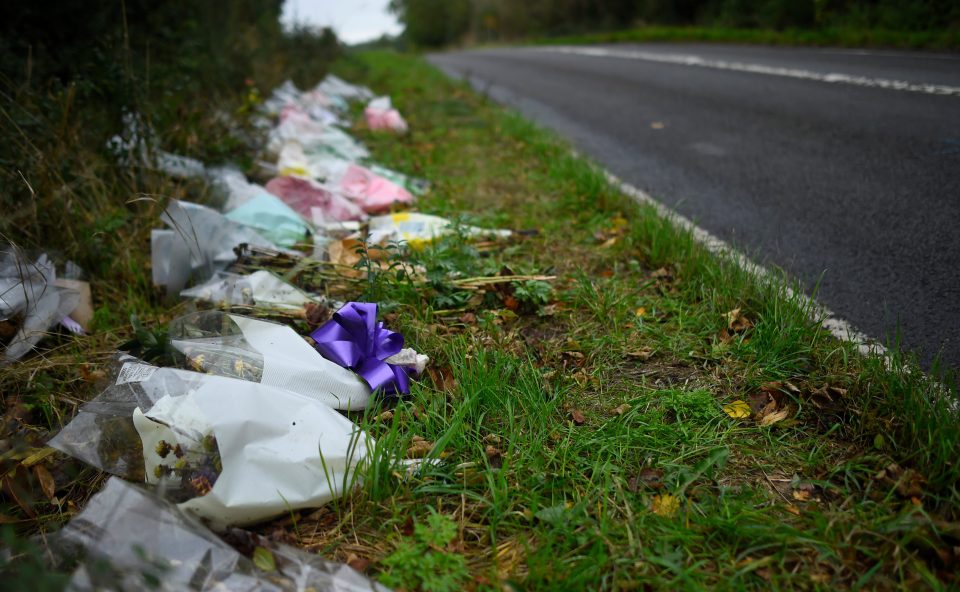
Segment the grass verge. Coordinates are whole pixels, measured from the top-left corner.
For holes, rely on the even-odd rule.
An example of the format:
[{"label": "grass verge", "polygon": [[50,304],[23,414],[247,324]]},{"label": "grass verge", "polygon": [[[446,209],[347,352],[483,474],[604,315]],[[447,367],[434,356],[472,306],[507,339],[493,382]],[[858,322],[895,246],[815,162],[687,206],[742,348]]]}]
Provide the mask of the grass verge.
[{"label": "grass verge", "polygon": [[535,41],[540,44],[585,44],[631,42],[707,42],[789,46],[827,46],[831,47],[920,49],[935,50],[960,50],[960,31],[952,30],[920,31],[907,31],[846,27],[835,27],[816,29],[788,29],[780,30],[719,27],[673,27],[652,25],[633,29],[597,33],[545,38]]},{"label": "grass verge", "polygon": [[[414,130],[401,138],[358,132],[380,162],[435,183],[418,209],[482,226],[506,226],[522,231],[510,242],[476,243],[457,235],[399,256],[423,269],[430,289],[412,286],[406,267],[369,266],[367,282],[352,281],[340,296],[379,302],[391,326],[433,359],[429,374],[407,399],[371,410],[357,419],[378,442],[363,485],[345,498],[315,512],[303,511],[261,527],[260,531],[367,570],[389,585],[410,590],[504,589],[785,588],[945,588],[957,585],[960,507],[956,389],[950,375],[932,381],[909,356],[863,358],[822,331],[803,302],[787,296],[788,279],[761,281],[705,251],[687,235],[621,194],[594,168],[555,137],[446,78],[417,58],[388,53],[365,53],[340,62],[339,73],[392,96]],[[98,236],[130,234],[131,254],[120,262],[131,282],[117,282],[95,271],[95,289],[102,302],[97,336],[53,341],[53,348],[4,371],[5,422],[40,435],[65,423],[93,392],[91,376],[130,332],[121,328],[127,312],[139,310],[151,326],[174,317],[147,283],[145,232],[156,220],[159,204],[127,204],[124,226]],[[44,531],[69,518],[101,481],[101,475],[59,459],[50,469],[55,495],[25,505],[8,476],[33,469],[31,449],[4,452],[4,505],[0,517],[24,532]],[[450,278],[488,275],[506,268],[513,274],[556,275],[554,282],[525,281],[484,291],[467,289]],[[171,182],[156,186],[165,195],[194,195],[200,190]],[[403,460],[426,457],[418,469]]]},{"label": "grass verge", "polygon": [[[434,374],[388,414],[373,411],[363,420],[381,448],[364,490],[298,524],[302,544],[344,559],[370,560],[386,581],[410,589],[513,586],[533,589],[738,588],[938,587],[955,584],[959,469],[952,456],[960,441],[955,412],[956,389],[927,378],[910,357],[862,358],[824,332],[803,302],[787,296],[787,278],[764,282],[707,253],[687,235],[621,194],[590,163],[572,156],[567,145],[523,119],[498,107],[416,59],[388,53],[368,53],[341,64],[342,72],[393,96],[415,131],[402,141],[364,137],[381,161],[437,183],[419,209],[482,224],[532,231],[509,247],[480,250],[454,238],[413,254],[417,264],[471,275],[505,266],[518,273],[556,274],[554,293],[539,300],[526,285],[518,312],[458,302],[439,288],[431,299],[412,293],[390,274],[368,285],[366,296],[389,304],[410,340],[434,357]],[[404,471],[394,460],[426,451],[435,461],[418,472]],[[423,574],[449,578],[439,583],[420,579]]]}]

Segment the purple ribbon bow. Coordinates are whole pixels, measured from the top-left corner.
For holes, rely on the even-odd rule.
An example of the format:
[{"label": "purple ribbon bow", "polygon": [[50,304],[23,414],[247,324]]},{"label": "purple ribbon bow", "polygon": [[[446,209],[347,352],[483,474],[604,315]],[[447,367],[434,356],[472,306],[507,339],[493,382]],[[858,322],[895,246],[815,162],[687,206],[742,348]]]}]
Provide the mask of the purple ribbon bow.
[{"label": "purple ribbon bow", "polygon": [[360,375],[374,391],[381,389],[384,394],[409,393],[409,375],[415,373],[414,369],[387,363],[385,359],[400,352],[404,344],[404,337],[399,333],[386,329],[383,322],[376,322],[378,307],[376,303],[349,302],[333,315],[332,319],[311,333],[310,337],[316,342],[315,347],[323,357]]}]

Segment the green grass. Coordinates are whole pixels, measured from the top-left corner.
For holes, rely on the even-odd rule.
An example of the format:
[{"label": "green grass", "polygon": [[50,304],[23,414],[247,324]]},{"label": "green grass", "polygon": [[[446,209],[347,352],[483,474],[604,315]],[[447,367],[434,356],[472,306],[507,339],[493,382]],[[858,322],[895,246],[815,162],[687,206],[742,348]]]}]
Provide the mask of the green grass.
[{"label": "green grass", "polygon": [[[409,589],[843,589],[949,588],[955,586],[960,504],[955,381],[949,373],[930,378],[909,354],[864,358],[820,329],[805,300],[789,295],[798,288],[780,273],[761,281],[730,261],[715,257],[648,207],[635,204],[561,140],[445,77],[417,57],[367,52],[341,61],[337,72],[391,96],[414,130],[401,138],[356,130],[379,162],[434,183],[417,209],[477,225],[528,231],[506,242],[479,245],[456,235],[419,250],[390,256],[422,267],[427,283],[416,283],[398,266],[383,270],[367,261],[368,281],[323,284],[331,297],[379,301],[390,325],[432,358],[430,370],[408,398],[370,410],[356,418],[378,442],[361,485],[349,496],[314,512],[297,512],[259,528],[335,559],[362,565],[382,581]],[[146,232],[156,222],[159,203],[126,201],[134,194],[204,197],[205,189],[130,172],[97,184],[75,177],[63,194],[86,205],[79,222],[103,232],[79,234],[74,250],[81,255],[99,239],[101,252],[89,254],[97,302],[97,336],[48,340],[49,349],[2,372],[8,425],[35,446],[96,391],[91,375],[107,363],[110,351],[132,335],[126,319],[134,311],[151,331],[179,313],[149,287]],[[57,500],[46,499],[15,451],[0,464],[34,493],[17,503],[5,494],[0,516],[24,534],[53,529],[73,515],[102,481],[102,475],[59,457],[54,465]],[[773,381],[786,418],[769,426],[724,413],[724,405],[750,399]],[[555,280],[470,291],[457,281],[505,269],[513,273],[555,276]],[[751,323],[721,339],[735,308]],[[423,441],[429,449],[426,461],[414,467],[405,461]],[[24,225],[22,236],[40,239],[47,228],[38,222]],[[105,176],[106,165],[90,156],[91,171]],[[32,560],[18,574],[37,571]]]},{"label": "green grass", "polygon": [[[456,269],[469,276],[508,265],[515,272],[556,274],[551,306],[519,316],[477,302],[451,310],[431,296],[384,275],[377,284],[377,297],[393,303],[394,321],[418,348],[431,354],[438,377],[419,383],[385,423],[379,409],[368,413],[363,423],[380,443],[365,486],[336,510],[320,511],[314,521],[338,526],[318,530],[306,543],[342,559],[357,553],[373,561],[373,573],[394,574],[396,556],[421,543],[411,529],[439,512],[459,525],[456,540],[438,551],[463,554],[477,589],[633,589],[642,588],[801,589],[941,587],[956,585],[951,569],[960,498],[955,486],[960,472],[952,457],[960,442],[956,415],[947,408],[957,395],[920,371],[912,357],[863,358],[821,329],[805,300],[789,295],[783,275],[763,281],[706,252],[691,237],[617,192],[591,164],[571,155],[567,145],[525,120],[490,103],[415,58],[372,52],[340,64],[342,72],[391,95],[415,131],[403,139],[364,136],[383,163],[433,180],[435,189],[418,206],[423,211],[461,217],[472,223],[539,231],[506,247],[480,253],[455,238],[410,255],[429,272]],[[768,427],[726,415],[722,406],[755,393],[770,381],[789,381],[795,388],[782,388],[791,417]],[[431,462],[414,471],[399,463],[416,437],[432,443]],[[754,326],[726,342],[716,338],[734,308],[741,308]],[[814,392],[828,385],[846,394],[820,407]],[[920,479],[920,490],[910,491],[909,479]],[[676,512],[662,511],[673,499]],[[461,317],[474,310],[477,322]]]},{"label": "green grass", "polygon": [[722,27],[697,27],[691,26],[677,27],[651,25],[638,28],[606,32],[542,38],[533,42],[540,44],[585,44],[631,42],[706,42],[793,46],[865,47],[911,49],[948,50],[960,50],[960,31],[947,29],[930,31],[903,31],[854,27],[828,27],[816,29],[791,29],[777,30]]}]

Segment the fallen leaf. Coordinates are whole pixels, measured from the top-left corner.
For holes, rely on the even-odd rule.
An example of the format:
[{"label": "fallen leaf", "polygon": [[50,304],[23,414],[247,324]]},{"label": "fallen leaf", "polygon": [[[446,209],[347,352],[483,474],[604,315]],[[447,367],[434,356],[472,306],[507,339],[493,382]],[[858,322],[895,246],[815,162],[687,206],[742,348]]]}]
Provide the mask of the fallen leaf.
[{"label": "fallen leaf", "polygon": [[38,464],[33,467],[34,473],[38,480],[44,494],[48,500],[55,498],[56,487],[55,480],[49,471],[42,465]]},{"label": "fallen leaf", "polygon": [[84,364],[79,367],[79,372],[82,380],[87,383],[95,383],[105,378],[106,374],[104,370],[92,370],[88,365]]},{"label": "fallen leaf", "polygon": [[356,571],[361,573],[365,573],[368,569],[371,563],[370,559],[355,556],[351,555],[347,560],[347,565]]},{"label": "fallen leaf", "polygon": [[896,486],[897,493],[904,498],[920,498],[923,494],[923,486],[926,482],[922,475],[913,469],[905,469],[898,480]]},{"label": "fallen leaf", "polygon": [[668,493],[663,493],[653,497],[651,510],[656,514],[663,517],[671,517],[675,515],[679,509],[680,503],[678,498]]},{"label": "fallen leaf", "polygon": [[497,469],[502,467],[503,459],[502,452],[496,447],[492,445],[488,445],[485,450],[486,455],[491,468]]},{"label": "fallen leaf", "polygon": [[635,316],[640,317],[644,316],[646,314],[647,310],[645,307],[641,306],[642,307],[638,307],[635,311]]},{"label": "fallen leaf", "polygon": [[817,488],[813,483],[795,483],[792,493],[793,500],[805,502],[813,501],[814,502],[820,501]]},{"label": "fallen leaf", "polygon": [[822,573],[813,573],[809,574],[810,581],[817,584],[825,585],[829,583],[833,579],[829,574],[820,572]]},{"label": "fallen leaf", "polygon": [[509,295],[504,298],[504,306],[508,309],[514,312],[518,311],[521,305],[520,301],[512,295]]},{"label": "fallen leaf", "polygon": [[433,443],[429,442],[418,436],[414,436],[411,445],[407,450],[407,458],[423,458],[430,452],[433,447]]},{"label": "fallen leaf", "polygon": [[724,406],[723,411],[732,418],[737,419],[741,419],[750,417],[751,413],[750,405],[742,400],[737,400]]},{"label": "fallen leaf", "polygon": [[749,394],[747,398],[749,402],[750,413],[755,417],[761,416],[763,411],[770,402],[771,398],[769,394],[762,391]]},{"label": "fallen leaf", "polygon": [[571,409],[570,414],[571,418],[574,424],[578,426],[585,424],[586,419],[582,412],[576,409]]},{"label": "fallen leaf", "polygon": [[612,247],[617,241],[617,237],[613,237],[607,240],[598,247],[601,249],[606,249]]},{"label": "fallen leaf", "polygon": [[665,267],[661,267],[651,273],[650,276],[652,278],[667,278],[671,277],[671,272],[667,269]]},{"label": "fallen leaf", "polygon": [[502,442],[502,438],[495,434],[487,434],[484,438],[484,442],[488,444],[494,445],[498,445]]},{"label": "fallen leaf", "polygon": [[255,566],[262,571],[267,572],[271,572],[276,571],[276,561],[274,555],[270,550],[263,547],[257,547],[254,551],[252,559]]},{"label": "fallen leaf", "polygon": [[344,239],[337,241],[331,241],[327,248],[328,257],[330,262],[348,269],[342,269],[338,272],[347,277],[359,278],[365,274],[361,269],[353,269],[361,260],[361,256],[359,252],[364,246],[363,242],[355,239]]},{"label": "fallen leaf", "polygon": [[317,327],[329,320],[332,314],[329,308],[326,305],[309,302],[304,305],[304,317],[310,327]]},{"label": "fallen leaf", "polygon": [[389,410],[388,410],[381,413],[374,418],[374,422],[375,421],[384,423],[392,421],[394,417],[394,412]]},{"label": "fallen leaf", "polygon": [[636,476],[632,477],[628,482],[628,489],[632,492],[636,493],[641,485],[651,489],[662,489],[664,486],[662,481],[663,473],[662,469],[645,468]]},{"label": "fallen leaf", "polygon": [[801,514],[800,509],[796,506],[792,504],[786,504],[785,509],[790,513],[798,516]]},{"label": "fallen leaf", "polygon": [[631,404],[625,403],[614,408],[612,411],[614,414],[620,416],[627,412],[631,408]]},{"label": "fallen leaf", "polygon": [[724,314],[728,322],[727,329],[734,333],[741,333],[752,327],[753,323],[744,315],[742,313],[740,308],[736,308]]},{"label": "fallen leaf", "polygon": [[651,358],[655,354],[654,350],[649,347],[644,347],[639,350],[627,353],[626,355],[629,357],[636,358],[642,361],[645,361]]},{"label": "fallen leaf", "polygon": [[760,425],[764,426],[768,426],[783,420],[790,416],[791,408],[787,406],[779,410],[765,415],[764,415],[760,421]]}]

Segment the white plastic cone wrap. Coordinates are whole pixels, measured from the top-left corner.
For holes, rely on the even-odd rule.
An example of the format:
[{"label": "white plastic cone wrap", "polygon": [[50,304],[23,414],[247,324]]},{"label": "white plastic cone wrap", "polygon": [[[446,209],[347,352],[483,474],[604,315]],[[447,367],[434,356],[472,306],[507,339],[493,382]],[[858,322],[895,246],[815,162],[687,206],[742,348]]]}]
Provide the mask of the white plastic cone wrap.
[{"label": "white plastic cone wrap", "polygon": [[176,369],[154,367],[127,356],[120,359],[111,384],[104,392],[81,408],[77,416],[48,445],[121,477],[156,483],[187,512],[201,518],[215,528],[256,523],[299,508],[318,507],[339,496],[358,481],[357,466],[365,460],[372,442],[354,423],[324,403],[292,391],[243,380]]},{"label": "white plastic cone wrap", "polygon": [[241,554],[197,521],[166,501],[141,488],[112,477],[100,492],[91,498],[83,510],[61,530],[48,536],[48,544],[55,552],[55,561],[62,565],[77,559],[80,564],[73,573],[66,590],[73,592],[96,590],[178,592],[186,590],[201,592],[227,591],[236,592],[385,592],[389,590],[344,565],[325,560],[317,555],[284,545],[276,544],[256,535],[242,531],[231,532],[231,537],[271,558],[273,569],[264,572],[249,558]]},{"label": "white plastic cone wrap", "polygon": [[198,371],[258,382],[264,385],[283,388],[311,398],[333,408],[354,411],[365,409],[369,405],[372,394],[368,385],[354,372],[324,358],[289,326],[243,316],[216,311],[201,311],[173,320],[170,325],[169,334],[171,347],[184,356],[188,365]]}]

